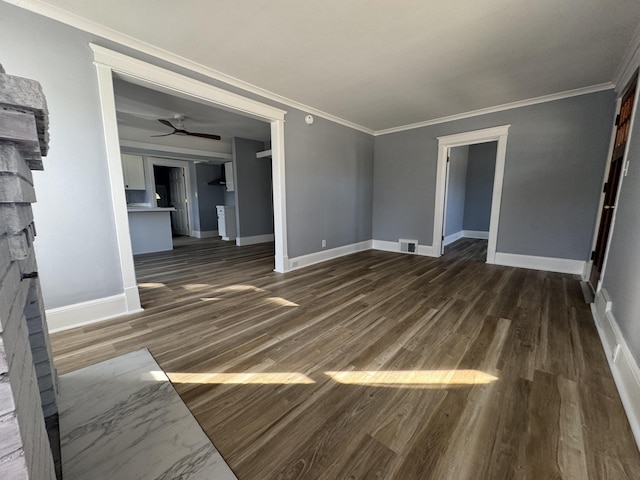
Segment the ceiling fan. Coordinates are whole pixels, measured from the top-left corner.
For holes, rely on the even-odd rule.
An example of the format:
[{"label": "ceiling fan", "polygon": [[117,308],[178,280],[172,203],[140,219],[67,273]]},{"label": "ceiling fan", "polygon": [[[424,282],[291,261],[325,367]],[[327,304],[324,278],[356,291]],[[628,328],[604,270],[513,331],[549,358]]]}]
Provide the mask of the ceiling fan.
[{"label": "ceiling fan", "polygon": [[185,129],[184,124],[185,115],[175,115],[174,117],[176,124],[175,126],[167,120],[163,119],[158,119],[159,122],[173,129],[173,132],[167,134],[157,135],[152,135],[152,137],[160,137],[174,135],[178,135],[191,136],[210,139],[215,140],[219,140],[222,138],[218,135],[204,133],[190,132]]}]

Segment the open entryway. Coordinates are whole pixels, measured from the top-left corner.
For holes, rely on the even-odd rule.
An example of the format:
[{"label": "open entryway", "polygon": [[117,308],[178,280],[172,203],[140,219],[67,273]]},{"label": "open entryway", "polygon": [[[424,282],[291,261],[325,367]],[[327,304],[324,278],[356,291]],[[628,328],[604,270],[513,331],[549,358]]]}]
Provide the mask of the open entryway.
[{"label": "open entryway", "polygon": [[[509,125],[462,133],[438,138],[438,157],[433,237],[433,255],[438,256],[443,255],[445,245],[465,236],[473,238],[484,238],[488,239],[486,263],[495,263],[500,208],[506,151],[506,144]],[[467,222],[465,227],[465,217],[469,217]],[[473,158],[478,162],[472,164]]]},{"label": "open entryway", "polygon": [[484,143],[454,147],[450,149],[447,165],[445,208],[443,224],[444,238],[442,245],[442,254],[449,253],[446,247],[462,238],[489,239],[490,220],[497,150],[497,141]]},{"label": "open entryway", "polygon": [[114,95],[114,76],[122,80],[165,93],[247,116],[270,124],[270,147],[273,191],[274,257],[274,270],[284,272],[289,270],[287,250],[284,147],[284,116],[286,112],[280,109],[185,76],[132,58],[91,43],[97,73],[108,163],[115,223],[118,241],[118,251],[122,274],[122,280],[127,312],[137,311],[141,309],[130,238],[127,205],[124,183]]},{"label": "open entryway", "polygon": [[166,165],[162,159],[151,159],[152,171],[152,184],[155,188],[154,202],[156,207],[165,208],[174,208],[171,212],[171,230],[173,236],[190,236],[190,226],[188,208],[188,197],[186,177],[188,173],[186,168],[181,166],[172,166]]}]

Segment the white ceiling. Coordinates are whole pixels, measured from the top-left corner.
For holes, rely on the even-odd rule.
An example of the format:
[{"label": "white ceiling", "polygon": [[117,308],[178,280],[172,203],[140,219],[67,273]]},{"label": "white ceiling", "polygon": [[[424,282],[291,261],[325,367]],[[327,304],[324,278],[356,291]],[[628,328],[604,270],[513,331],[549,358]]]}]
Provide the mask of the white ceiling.
[{"label": "white ceiling", "polygon": [[640,21],[640,1],[636,0],[395,0],[325,0],[321,1],[279,0],[252,2],[205,0],[178,2],[174,0],[89,2],[85,0],[50,0],[46,2],[139,40],[267,90],[375,131],[594,85],[609,82]]},{"label": "white ceiling", "polygon": [[[231,138],[238,137],[268,142],[270,138],[270,125],[265,122],[147,88],[115,78],[114,87],[116,109],[120,139],[138,142],[186,148],[210,152],[231,153]],[[174,125],[178,125],[173,118],[177,115],[184,116],[184,128],[191,132],[214,134],[221,136],[220,141],[189,136],[173,135],[153,138],[152,135],[163,135],[171,132],[170,128],[160,123],[158,119],[167,119]]]}]

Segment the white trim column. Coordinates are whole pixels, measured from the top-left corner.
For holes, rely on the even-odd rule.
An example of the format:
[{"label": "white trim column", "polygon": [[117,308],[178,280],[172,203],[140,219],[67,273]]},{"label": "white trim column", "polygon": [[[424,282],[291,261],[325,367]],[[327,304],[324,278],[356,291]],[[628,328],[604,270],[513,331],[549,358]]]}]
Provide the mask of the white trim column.
[{"label": "white trim column", "polygon": [[112,71],[108,66],[96,64],[103,122],[109,175],[110,179],[112,203],[123,286],[126,304],[126,314],[141,310],[141,306],[137,284],[130,236],[124,183],[120,153],[113,85]]},{"label": "white trim column", "polygon": [[289,266],[287,250],[286,197],[285,155],[284,136],[284,120],[280,119],[271,122],[272,172],[274,225],[275,259],[275,264],[274,271],[283,273],[290,270]]}]

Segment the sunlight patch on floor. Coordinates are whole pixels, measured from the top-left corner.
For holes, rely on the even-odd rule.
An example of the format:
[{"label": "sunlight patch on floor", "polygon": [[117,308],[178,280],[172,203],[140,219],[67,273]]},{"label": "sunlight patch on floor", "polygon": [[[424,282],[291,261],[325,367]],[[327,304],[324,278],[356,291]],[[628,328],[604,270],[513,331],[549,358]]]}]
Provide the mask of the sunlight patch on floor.
[{"label": "sunlight patch on floor", "polygon": [[241,373],[182,373],[174,372],[172,373],[167,373],[168,378],[174,383],[213,384],[311,384],[316,383],[311,379],[302,373],[294,372],[259,372],[255,373],[251,372]]},{"label": "sunlight patch on floor", "polygon": [[207,290],[213,293],[226,293],[249,292],[265,292],[265,290],[251,285],[246,285],[242,284],[232,285],[221,287],[217,285],[204,284],[198,283],[191,283],[189,284],[182,285],[182,288],[189,291],[198,291]]},{"label": "sunlight patch on floor", "polygon": [[[339,384],[381,387],[418,388],[447,388],[451,387],[480,385],[489,384],[499,379],[495,376],[478,370],[468,369],[454,370],[391,370],[369,371],[327,371],[323,373]],[[191,384],[234,384],[238,385],[253,384],[315,384],[314,380],[302,373],[296,372],[276,372],[206,373],[169,372],[165,374],[172,383]],[[165,379],[163,372],[151,372],[152,377],[160,381]]]},{"label": "sunlight patch on floor", "polygon": [[216,291],[221,292],[241,292],[246,291],[263,292],[266,290],[250,285],[245,285],[239,284],[237,285],[232,285],[217,289]]},{"label": "sunlight patch on floor", "polygon": [[296,303],[287,300],[281,297],[267,297],[266,300],[279,306],[290,307],[297,307],[300,306]]},{"label": "sunlight patch on floor", "polygon": [[163,283],[145,282],[143,283],[138,283],[139,288],[150,288],[148,289],[163,288],[167,286]]},{"label": "sunlight patch on floor", "polygon": [[404,386],[428,388],[446,388],[450,386],[458,386],[487,384],[497,380],[498,378],[482,371],[461,369],[463,370],[428,370],[350,371],[328,371],[324,373],[337,382],[344,384],[379,386]]}]

